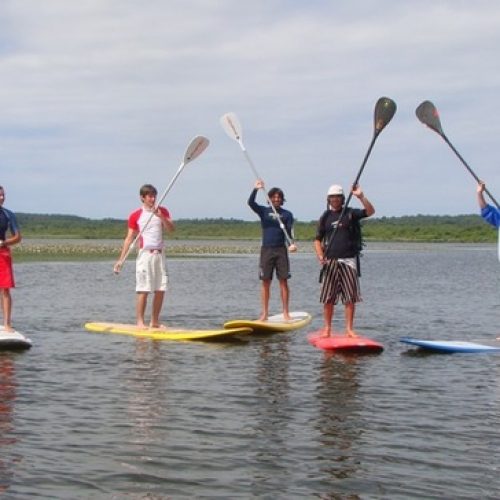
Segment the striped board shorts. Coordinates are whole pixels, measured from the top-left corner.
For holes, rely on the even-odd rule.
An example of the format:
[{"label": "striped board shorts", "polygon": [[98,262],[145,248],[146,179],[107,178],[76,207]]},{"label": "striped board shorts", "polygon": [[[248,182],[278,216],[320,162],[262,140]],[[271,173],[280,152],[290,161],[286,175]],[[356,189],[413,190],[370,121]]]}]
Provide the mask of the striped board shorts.
[{"label": "striped board shorts", "polygon": [[340,299],[343,304],[361,302],[360,287],[356,264],[356,259],[332,259],[327,263],[322,279],[322,286],[320,296],[320,302],[324,304],[329,303],[337,304]]}]

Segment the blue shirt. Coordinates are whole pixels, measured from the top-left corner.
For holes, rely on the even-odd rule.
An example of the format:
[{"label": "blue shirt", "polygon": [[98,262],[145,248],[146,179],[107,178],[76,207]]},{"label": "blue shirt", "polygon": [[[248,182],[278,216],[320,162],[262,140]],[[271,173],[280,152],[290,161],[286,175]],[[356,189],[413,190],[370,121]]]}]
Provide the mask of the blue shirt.
[{"label": "blue shirt", "polygon": [[497,228],[500,228],[500,210],[490,205],[485,205],[487,206],[482,209],[481,210],[481,214],[482,218]]},{"label": "blue shirt", "polygon": [[19,229],[16,218],[13,212],[5,208],[0,207],[0,240],[5,240],[7,231],[10,230],[12,235],[19,233]]},{"label": "blue shirt", "polygon": [[[271,206],[263,206],[256,203],[255,199],[258,190],[254,189],[249,197],[248,204],[253,211],[258,215],[261,221],[262,233],[262,246],[267,247],[275,247],[286,246],[284,233],[280,226],[273,209]],[[280,218],[290,239],[293,240],[293,216],[291,212],[280,207],[276,211]]]}]

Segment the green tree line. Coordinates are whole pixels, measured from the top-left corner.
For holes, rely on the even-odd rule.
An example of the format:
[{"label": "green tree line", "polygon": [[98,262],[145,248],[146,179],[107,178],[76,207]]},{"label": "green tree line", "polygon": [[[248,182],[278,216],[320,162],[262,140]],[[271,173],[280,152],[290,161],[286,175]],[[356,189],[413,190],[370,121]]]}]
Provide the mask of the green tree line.
[{"label": "green tree line", "polygon": [[[477,215],[439,216],[417,215],[414,216],[370,218],[362,222],[364,240],[369,241],[407,241],[430,242],[495,242],[497,237],[495,229],[486,223]],[[122,239],[126,232],[126,221],[119,219],[92,219],[69,215],[33,214],[17,213],[17,217],[24,237],[46,239],[63,238],[86,239]],[[176,220],[176,230],[169,238],[181,240],[248,240],[259,239],[261,234],[260,221],[246,221],[235,219],[215,218],[217,219],[184,219]],[[316,221],[305,222],[295,221],[295,235],[297,240],[313,240],[315,233]]]}]

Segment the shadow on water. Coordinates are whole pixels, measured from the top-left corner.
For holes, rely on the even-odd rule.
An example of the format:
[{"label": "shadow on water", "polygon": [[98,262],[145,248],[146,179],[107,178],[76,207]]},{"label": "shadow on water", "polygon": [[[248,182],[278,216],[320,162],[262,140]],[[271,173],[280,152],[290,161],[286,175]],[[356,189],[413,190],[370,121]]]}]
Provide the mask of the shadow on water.
[{"label": "shadow on water", "polygon": [[[155,428],[161,419],[161,407],[159,403],[164,397],[164,388],[168,383],[168,372],[164,367],[164,360],[161,355],[161,345],[157,342],[152,342],[137,340],[134,345],[134,355],[129,361],[126,391],[127,397],[126,413],[131,426],[131,442],[137,444],[143,455],[147,456],[147,445],[155,440]],[[161,385],[157,382],[162,379]]]},{"label": "shadow on water", "polygon": [[414,358],[423,358],[431,356],[448,356],[455,353],[449,352],[442,352],[434,351],[418,348],[412,348],[402,351],[401,356],[405,357]]},{"label": "shadow on water", "polygon": [[9,448],[17,442],[13,419],[17,389],[17,385],[14,362],[11,356],[6,354],[0,353],[0,494],[8,489],[11,485],[14,474],[14,463],[17,459],[12,457]]}]

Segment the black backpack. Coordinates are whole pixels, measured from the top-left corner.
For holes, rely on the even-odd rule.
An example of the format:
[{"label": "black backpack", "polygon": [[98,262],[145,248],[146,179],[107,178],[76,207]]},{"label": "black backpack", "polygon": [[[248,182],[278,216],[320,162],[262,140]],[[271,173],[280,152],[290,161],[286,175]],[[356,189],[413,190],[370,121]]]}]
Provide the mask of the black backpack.
[{"label": "black backpack", "polygon": [[354,220],[352,217],[352,209],[348,208],[350,220],[350,224],[349,226],[352,237],[352,239],[355,244],[356,252],[358,257],[360,256],[363,249],[365,245],[362,232],[362,227],[359,219]]}]

